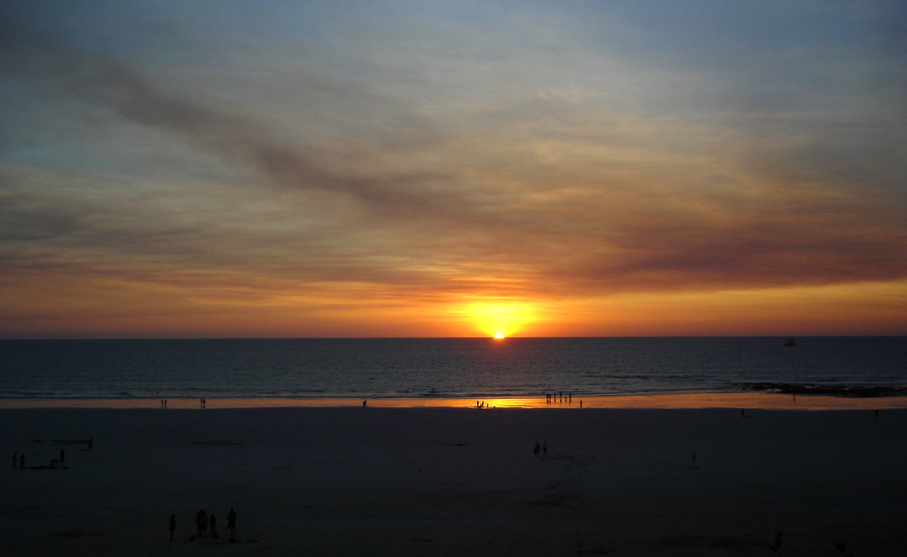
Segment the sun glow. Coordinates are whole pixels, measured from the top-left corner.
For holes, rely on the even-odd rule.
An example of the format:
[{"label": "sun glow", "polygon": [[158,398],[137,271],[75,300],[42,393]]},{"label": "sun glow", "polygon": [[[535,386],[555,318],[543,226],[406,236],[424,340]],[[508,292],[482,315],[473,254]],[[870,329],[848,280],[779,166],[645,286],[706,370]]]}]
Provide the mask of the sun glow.
[{"label": "sun glow", "polygon": [[529,303],[511,301],[489,302],[477,302],[465,303],[456,310],[467,320],[471,322],[477,331],[481,331],[485,335],[500,339],[507,337],[525,330],[527,326],[537,320],[537,309]]}]

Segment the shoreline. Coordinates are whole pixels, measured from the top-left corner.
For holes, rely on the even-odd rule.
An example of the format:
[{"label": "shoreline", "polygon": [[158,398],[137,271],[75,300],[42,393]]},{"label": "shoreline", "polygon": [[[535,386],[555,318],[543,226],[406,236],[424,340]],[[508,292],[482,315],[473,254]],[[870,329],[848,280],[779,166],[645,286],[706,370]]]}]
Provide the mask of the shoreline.
[{"label": "shoreline", "polygon": [[[677,409],[756,409],[779,410],[874,410],[907,408],[907,397],[871,397],[863,398],[826,395],[803,395],[762,392],[684,392],[680,393],[660,393],[576,396],[571,400],[549,402],[544,396],[528,397],[500,397],[481,399],[458,397],[400,397],[378,398],[343,397],[321,398],[206,398],[205,409],[231,409],[299,407],[312,408],[352,407],[362,406],[364,399],[368,407],[387,408],[454,408],[490,410],[495,409]],[[161,398],[96,398],[78,399],[42,398],[38,399],[0,399],[0,409],[23,409],[54,408],[69,409],[92,408],[125,409],[202,410],[199,398],[167,398],[167,408],[161,408]],[[486,405],[478,409],[477,403]]]}]

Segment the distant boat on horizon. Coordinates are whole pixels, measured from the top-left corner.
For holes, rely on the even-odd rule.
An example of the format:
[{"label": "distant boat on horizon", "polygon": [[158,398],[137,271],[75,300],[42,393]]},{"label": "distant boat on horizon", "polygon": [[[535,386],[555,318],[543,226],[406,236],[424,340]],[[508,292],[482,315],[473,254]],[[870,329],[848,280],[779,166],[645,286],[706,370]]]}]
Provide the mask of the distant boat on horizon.
[{"label": "distant boat on horizon", "polygon": [[788,337],[788,338],[784,344],[784,346],[793,347],[797,346],[797,343],[795,337]]}]

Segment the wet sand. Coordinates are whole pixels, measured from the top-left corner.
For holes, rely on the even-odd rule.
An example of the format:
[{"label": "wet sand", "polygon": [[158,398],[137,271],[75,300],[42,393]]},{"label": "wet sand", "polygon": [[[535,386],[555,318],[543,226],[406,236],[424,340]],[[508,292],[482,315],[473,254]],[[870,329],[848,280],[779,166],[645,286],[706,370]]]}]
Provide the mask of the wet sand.
[{"label": "wet sand", "polygon": [[[772,555],[778,531],[783,531],[778,555],[900,555],[907,541],[907,443],[907,409],[810,411],[747,408],[691,409],[578,408],[574,405],[535,409],[369,406],[242,408],[177,409],[46,408],[0,409],[0,445],[6,449],[5,473],[0,473],[3,515],[0,543],[7,555],[241,555]],[[201,507],[217,516],[220,540],[193,539],[195,514]],[[12,452],[25,452],[27,467],[47,464],[65,449],[67,469],[10,469]],[[238,513],[236,543],[227,543],[226,516],[231,506]],[[548,442],[548,458],[531,454],[536,441]],[[178,521],[173,543],[168,540],[167,523],[173,513]],[[82,440],[94,438],[91,451]]]},{"label": "wet sand", "polygon": [[[388,398],[368,398],[366,402],[369,407],[396,408],[475,408],[480,403],[485,408],[541,408],[578,409],[582,408],[635,409],[694,409],[727,408],[805,410],[865,410],[907,408],[907,397],[854,397],[813,395],[801,396],[768,392],[681,392],[677,393],[650,393],[584,396],[569,396],[567,392],[561,396],[507,397],[475,399],[471,398],[436,396]],[[0,408],[99,408],[144,409],[161,408],[161,399],[140,398],[70,399],[0,399]],[[363,398],[235,398],[229,399],[207,398],[205,408],[210,409],[237,408],[314,407],[357,407],[363,405]],[[168,409],[200,409],[200,399],[168,399]]]}]

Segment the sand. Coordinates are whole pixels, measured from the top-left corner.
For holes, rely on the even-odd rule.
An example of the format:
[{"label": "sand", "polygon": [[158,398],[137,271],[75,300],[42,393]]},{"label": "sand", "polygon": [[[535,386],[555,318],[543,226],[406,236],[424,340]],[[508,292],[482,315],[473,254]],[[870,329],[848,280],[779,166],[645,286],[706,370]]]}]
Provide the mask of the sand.
[{"label": "sand", "polygon": [[[778,531],[784,532],[776,555],[901,555],[907,542],[907,409],[821,411],[748,409],[743,418],[739,409],[637,409],[575,408],[508,409],[367,407],[214,408],[198,409],[37,408],[0,410],[0,445],[6,449],[6,466],[0,477],[2,500],[1,542],[4,555],[772,555]],[[195,513],[201,508],[217,516],[220,539],[193,539]],[[65,449],[67,469],[11,469],[12,452],[26,453],[26,465],[47,465]],[[227,543],[226,518],[231,506],[238,513],[236,543]],[[536,441],[548,441],[548,458],[531,454]],[[168,541],[168,519],[174,513],[178,522],[173,542]],[[92,450],[82,441],[94,437]]]}]

